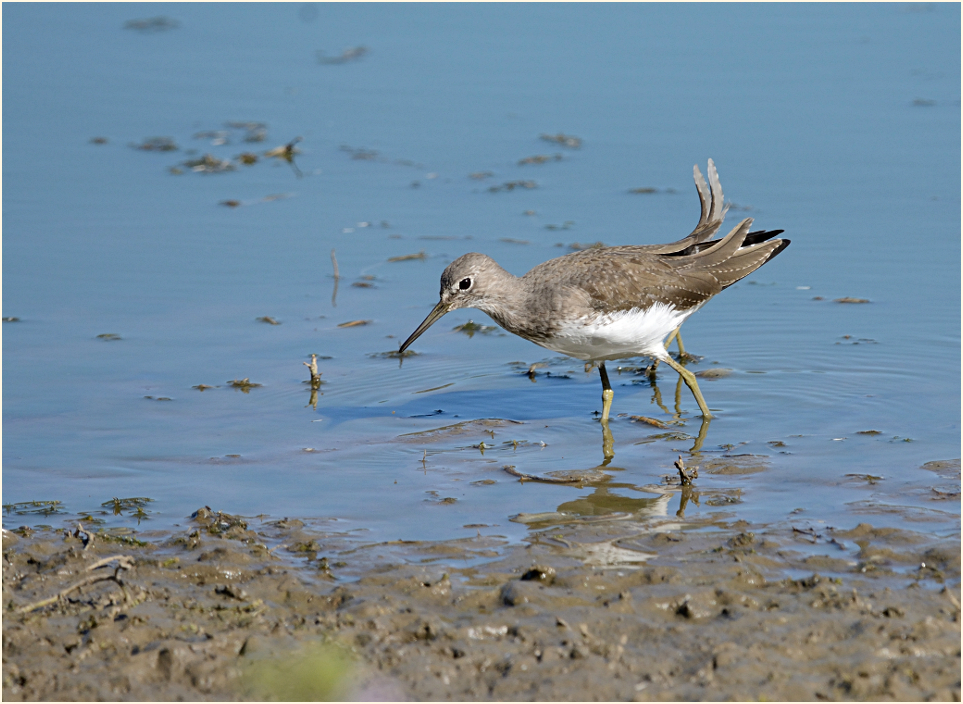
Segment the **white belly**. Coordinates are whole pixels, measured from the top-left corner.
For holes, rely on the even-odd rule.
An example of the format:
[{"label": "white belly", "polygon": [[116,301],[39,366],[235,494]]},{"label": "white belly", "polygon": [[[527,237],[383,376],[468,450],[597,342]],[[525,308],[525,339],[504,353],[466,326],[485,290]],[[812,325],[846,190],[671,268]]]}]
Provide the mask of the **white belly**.
[{"label": "white belly", "polygon": [[543,346],[554,351],[586,361],[601,361],[642,355],[656,357],[661,359],[665,357],[664,338],[682,323],[698,306],[682,311],[665,304],[656,304],[646,310],[636,309],[579,319],[564,326],[550,340],[538,342]]}]

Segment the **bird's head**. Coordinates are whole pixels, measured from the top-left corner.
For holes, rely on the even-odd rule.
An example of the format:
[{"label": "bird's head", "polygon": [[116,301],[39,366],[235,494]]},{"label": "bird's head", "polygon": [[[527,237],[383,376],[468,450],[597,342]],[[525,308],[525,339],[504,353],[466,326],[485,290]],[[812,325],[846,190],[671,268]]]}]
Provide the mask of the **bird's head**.
[{"label": "bird's head", "polygon": [[403,353],[416,339],[447,312],[461,308],[474,307],[485,311],[489,303],[497,298],[506,277],[512,277],[488,256],[477,253],[469,253],[458,258],[445,269],[441,276],[440,299],[438,303],[426,318],[400,347],[399,352]]}]

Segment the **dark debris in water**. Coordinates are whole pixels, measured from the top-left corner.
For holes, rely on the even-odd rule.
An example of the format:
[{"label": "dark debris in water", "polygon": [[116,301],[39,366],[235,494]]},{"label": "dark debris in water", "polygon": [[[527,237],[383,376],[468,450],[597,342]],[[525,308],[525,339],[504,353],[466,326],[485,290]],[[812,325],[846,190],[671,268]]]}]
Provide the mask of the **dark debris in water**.
[{"label": "dark debris in water", "polygon": [[234,453],[228,454],[221,457],[211,457],[208,461],[209,463],[218,465],[239,464],[244,462],[242,455]]},{"label": "dark debris in water", "polygon": [[453,497],[439,497],[438,492],[433,490],[424,492],[429,495],[429,498],[425,499],[425,503],[446,504],[452,504],[457,503],[457,499]]},{"label": "dark debris in water", "polygon": [[417,253],[397,256],[394,257],[390,257],[386,260],[389,262],[397,262],[415,260],[423,260],[427,259],[427,255],[424,250]]},{"label": "dark debris in water", "polygon": [[553,155],[535,155],[523,158],[524,159],[519,160],[518,165],[522,165],[543,164],[552,161],[560,161],[563,159],[563,155],[558,153]]},{"label": "dark debris in water", "polygon": [[542,483],[575,485],[594,484],[605,480],[609,476],[597,469],[579,470],[560,470],[548,472],[544,475],[534,475],[518,471],[514,465],[506,465],[501,468],[509,474],[519,478],[520,482],[531,481]]},{"label": "dark debris in water", "polygon": [[119,498],[115,497],[110,500],[102,503],[101,506],[107,508],[116,516],[128,515],[140,519],[147,519],[151,512],[147,511],[145,507],[154,500],[147,497],[139,497]]},{"label": "dark debris in water", "polygon": [[632,415],[628,417],[634,422],[647,424],[663,429],[669,429],[669,424],[654,418],[638,415]]},{"label": "dark debris in water", "polygon": [[4,317],[2,318],[2,322],[20,322],[21,319],[19,317],[9,316],[8,317]]},{"label": "dark debris in water", "polygon": [[220,159],[210,154],[205,154],[201,158],[184,161],[183,165],[197,173],[223,173],[233,171],[237,168],[229,159]]},{"label": "dark debris in water", "polygon": [[136,31],[146,34],[163,32],[172,30],[180,27],[180,23],[175,19],[165,16],[158,16],[149,18],[128,20],[123,27],[124,29]]},{"label": "dark debris in water", "polygon": [[122,339],[120,335],[112,333],[104,333],[96,336],[96,339],[107,341],[116,341]]},{"label": "dark debris in water", "polygon": [[843,335],[841,339],[843,340],[842,342],[838,341],[835,344],[839,345],[844,344],[854,345],[865,344],[880,344],[876,340],[868,338],[863,338],[853,339],[853,336],[849,335]]},{"label": "dark debris in water", "polygon": [[494,439],[494,431],[499,430],[507,426],[524,425],[521,421],[495,418],[485,418],[476,420],[459,422],[454,424],[432,429],[403,434],[398,436],[397,440],[404,442],[420,442],[424,440],[435,441],[483,432],[491,434]]},{"label": "dark debris in water", "polygon": [[339,65],[359,60],[370,52],[365,46],[357,46],[344,49],[338,56],[329,56],[322,50],[316,51],[316,57],[319,64],[326,65]]},{"label": "dark debris in water", "polygon": [[241,390],[243,393],[247,393],[253,388],[257,388],[262,386],[260,383],[250,382],[249,378],[239,379],[241,380],[236,379],[226,382],[230,387]]},{"label": "dark debris in water", "polygon": [[397,350],[390,350],[385,352],[375,353],[371,353],[367,356],[370,358],[386,358],[399,359],[406,358],[420,354],[409,348],[402,353]]},{"label": "dark debris in water", "polygon": [[453,327],[453,331],[464,333],[471,339],[476,333],[486,335],[500,331],[497,326],[485,325],[478,324],[471,320],[470,319],[467,323]]},{"label": "dark debris in water", "polygon": [[582,139],[576,136],[560,133],[553,135],[543,133],[540,135],[540,139],[550,142],[556,143],[569,148],[578,149],[582,147]]},{"label": "dark debris in water", "polygon": [[863,304],[872,302],[868,299],[852,297],[841,297],[843,298],[834,299],[834,302],[838,303],[847,304]]},{"label": "dark debris in water", "polygon": [[500,185],[488,187],[488,191],[493,193],[503,191],[512,191],[517,188],[524,189],[534,189],[538,187],[537,183],[532,180],[516,180],[514,181],[506,182]]},{"label": "dark debris in water", "polygon": [[295,167],[296,173],[300,174],[295,165],[293,160],[295,156],[301,152],[296,148],[296,144],[302,141],[302,137],[297,136],[288,143],[267,151],[263,154],[267,158],[278,158],[290,164]]},{"label": "dark debris in water", "polygon": [[643,195],[663,193],[664,194],[675,194],[677,191],[673,188],[660,189],[653,187],[640,187],[627,190],[629,194],[634,194]]},{"label": "dark debris in water", "polygon": [[161,152],[176,151],[179,149],[173,138],[167,137],[153,137],[144,139],[141,144],[131,144],[133,148],[144,151],[157,151]]},{"label": "dark debris in water", "polygon": [[23,515],[41,515],[46,516],[67,513],[64,508],[62,502],[58,500],[46,501],[29,501],[3,504],[3,509],[6,514]]},{"label": "dark debris in water", "polygon": [[732,370],[727,368],[711,368],[694,373],[697,377],[710,380],[722,378],[726,377],[732,374]]},{"label": "dark debris in water", "polygon": [[264,316],[256,318],[256,322],[266,323],[275,326],[282,324],[274,318],[269,316]]},{"label": "dark debris in water", "polygon": [[870,485],[874,485],[883,480],[883,477],[869,474],[853,473],[843,475],[848,479],[852,481],[864,482]]}]

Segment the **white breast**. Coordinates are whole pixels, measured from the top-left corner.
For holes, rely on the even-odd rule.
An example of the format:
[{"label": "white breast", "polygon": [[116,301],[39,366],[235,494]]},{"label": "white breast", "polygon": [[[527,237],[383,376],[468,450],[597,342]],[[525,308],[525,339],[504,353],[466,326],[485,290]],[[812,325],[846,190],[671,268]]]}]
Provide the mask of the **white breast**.
[{"label": "white breast", "polygon": [[664,338],[683,322],[698,306],[680,312],[674,306],[658,303],[646,309],[636,308],[615,313],[583,317],[562,326],[552,339],[538,343],[554,351],[586,361],[601,361],[642,355],[665,358]]}]

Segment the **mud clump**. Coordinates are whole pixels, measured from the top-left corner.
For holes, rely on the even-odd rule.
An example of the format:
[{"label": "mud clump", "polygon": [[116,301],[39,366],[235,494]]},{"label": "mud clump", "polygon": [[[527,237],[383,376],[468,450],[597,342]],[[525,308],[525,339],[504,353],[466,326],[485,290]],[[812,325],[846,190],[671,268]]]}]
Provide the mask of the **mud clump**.
[{"label": "mud clump", "polygon": [[960,541],[862,524],[843,531],[813,531],[708,521],[704,524],[604,522],[531,530],[528,546],[509,545],[496,535],[440,542],[399,541],[365,545],[301,520],[243,519],[204,507],[194,514],[191,525],[174,533],[152,532],[127,545],[49,528],[3,533],[3,692],[5,700],[187,700],[297,698],[446,700],[833,699],[960,700]]}]

